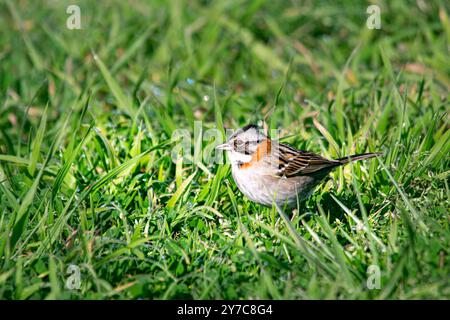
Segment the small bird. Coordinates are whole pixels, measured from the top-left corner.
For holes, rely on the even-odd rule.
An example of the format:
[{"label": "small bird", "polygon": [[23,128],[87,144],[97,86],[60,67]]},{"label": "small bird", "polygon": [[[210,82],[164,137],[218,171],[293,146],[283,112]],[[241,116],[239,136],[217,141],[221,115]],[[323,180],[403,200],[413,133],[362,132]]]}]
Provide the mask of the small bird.
[{"label": "small bird", "polygon": [[272,140],[261,132],[260,128],[252,123],[238,130],[223,144],[215,148],[221,150],[226,150],[231,163],[232,173],[233,178],[241,192],[252,201],[269,207],[274,203],[280,207],[295,208],[297,204],[310,196],[318,184],[335,168],[353,161],[372,158],[381,154],[372,153],[353,155],[334,160],[330,160],[314,153],[295,149],[287,145]]}]

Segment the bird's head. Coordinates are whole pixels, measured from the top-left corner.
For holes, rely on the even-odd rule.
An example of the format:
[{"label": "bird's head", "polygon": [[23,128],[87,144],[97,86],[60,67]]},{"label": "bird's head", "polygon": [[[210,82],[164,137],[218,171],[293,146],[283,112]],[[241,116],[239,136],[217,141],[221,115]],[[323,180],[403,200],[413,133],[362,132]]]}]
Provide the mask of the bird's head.
[{"label": "bird's head", "polygon": [[249,163],[256,160],[258,154],[261,152],[261,147],[267,144],[268,140],[268,137],[262,133],[259,127],[253,124],[249,124],[233,133],[224,144],[217,146],[216,149],[227,151],[228,156],[231,162],[232,166],[238,166]]}]

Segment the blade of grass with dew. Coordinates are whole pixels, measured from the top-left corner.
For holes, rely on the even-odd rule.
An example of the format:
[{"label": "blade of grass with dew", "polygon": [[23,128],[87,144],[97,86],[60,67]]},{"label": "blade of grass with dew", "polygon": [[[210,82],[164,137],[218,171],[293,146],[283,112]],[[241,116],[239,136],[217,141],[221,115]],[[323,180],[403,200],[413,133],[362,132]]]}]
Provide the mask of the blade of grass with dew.
[{"label": "blade of grass with dew", "polygon": [[354,279],[348,267],[346,262],[347,258],[342,247],[339,243],[331,227],[328,222],[324,211],[321,205],[318,202],[317,206],[320,214],[321,215],[316,218],[325,234],[331,242],[334,253],[335,259],[336,257],[336,262],[340,265],[340,269],[346,281],[346,285],[350,287],[354,284]]},{"label": "blade of grass with dew", "polygon": [[0,153],[0,161],[4,161],[16,164],[18,165],[29,166],[31,165],[31,163],[29,159],[26,159],[21,157],[10,155],[1,155]]},{"label": "blade of grass with dew", "polygon": [[406,206],[407,206],[412,215],[418,224],[418,225],[423,232],[428,232],[428,228],[423,221],[421,215],[411,203],[408,198],[404,192],[399,186],[395,179],[393,177],[390,172],[386,167],[384,163],[378,158],[379,162],[383,168],[383,169],[387,174],[389,178],[399,193]]},{"label": "blade of grass with dew", "polygon": [[38,161],[45,130],[46,129],[48,105],[47,105],[44,111],[43,115],[41,119],[40,125],[36,133],[35,139],[33,140],[32,147],[32,152],[30,156],[30,163],[28,169],[29,172],[31,176],[34,176],[36,165]]},{"label": "blade of grass with dew", "polygon": [[322,269],[327,271],[329,274],[334,275],[335,271],[328,265],[323,261],[320,256],[318,256],[317,252],[313,251],[310,246],[308,246],[304,239],[302,239],[292,224],[290,220],[279,205],[275,203],[275,207],[286,225],[290,235],[293,239],[296,244],[296,246],[300,252],[302,252],[304,256],[308,259],[311,264],[316,266]]},{"label": "blade of grass with dew", "polygon": [[61,168],[58,172],[53,185],[52,192],[52,198],[54,202],[56,196],[62,185],[64,180],[72,165],[78,155],[80,151],[83,147],[89,140],[92,135],[92,130],[93,124],[88,128],[88,129],[83,137],[79,143],[72,152],[68,155],[66,160]]},{"label": "blade of grass with dew", "polygon": [[185,181],[184,180],[178,189],[177,187],[177,189],[173,196],[171,197],[167,203],[167,207],[169,208],[173,208],[186,189],[187,189],[190,183],[193,179],[197,173],[197,171],[194,171]]},{"label": "blade of grass with dew", "polygon": [[93,54],[93,58],[101,72],[101,73],[113,95],[117,101],[117,107],[132,117],[136,116],[136,111],[133,106],[131,99],[126,96],[117,82],[112,76],[108,69],[102,61],[94,51]]}]

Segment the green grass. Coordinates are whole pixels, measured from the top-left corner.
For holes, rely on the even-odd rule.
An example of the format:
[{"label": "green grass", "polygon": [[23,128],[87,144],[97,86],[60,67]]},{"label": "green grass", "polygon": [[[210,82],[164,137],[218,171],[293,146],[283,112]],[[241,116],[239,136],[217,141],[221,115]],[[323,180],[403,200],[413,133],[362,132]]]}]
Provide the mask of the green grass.
[{"label": "green grass", "polygon": [[[370,30],[366,27],[367,3],[350,1],[188,1],[68,1],[24,1],[2,0],[0,6],[0,299],[19,299],[220,298],[231,299],[373,299],[450,298],[449,159],[450,146],[449,109],[450,66],[449,59],[450,22],[448,1],[380,1],[382,30]],[[314,151],[333,158],[353,153],[379,151],[384,156],[337,170],[296,213],[279,214],[275,208],[264,208],[243,197],[232,180],[229,166],[198,162],[171,161],[172,135],[177,128],[191,131],[193,151],[206,150],[218,142],[194,139],[194,121],[202,121],[203,132],[210,128],[236,128],[250,122],[261,122],[270,111],[269,126],[282,130],[283,140],[298,148]],[[66,29],[66,6],[76,3],[81,7],[82,30]],[[69,264],[79,266],[82,286],[76,291],[66,288]],[[369,290],[366,285],[371,264],[380,267],[380,288]]]}]

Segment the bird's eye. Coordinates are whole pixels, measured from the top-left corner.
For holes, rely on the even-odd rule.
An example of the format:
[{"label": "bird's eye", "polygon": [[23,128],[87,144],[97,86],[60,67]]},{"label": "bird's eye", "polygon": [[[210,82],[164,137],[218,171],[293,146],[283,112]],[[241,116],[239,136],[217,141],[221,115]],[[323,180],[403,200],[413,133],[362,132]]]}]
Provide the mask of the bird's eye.
[{"label": "bird's eye", "polygon": [[234,145],[238,147],[243,145],[245,143],[241,140],[237,139],[233,142],[236,144]]}]

